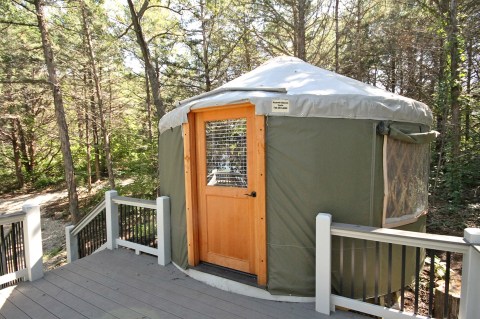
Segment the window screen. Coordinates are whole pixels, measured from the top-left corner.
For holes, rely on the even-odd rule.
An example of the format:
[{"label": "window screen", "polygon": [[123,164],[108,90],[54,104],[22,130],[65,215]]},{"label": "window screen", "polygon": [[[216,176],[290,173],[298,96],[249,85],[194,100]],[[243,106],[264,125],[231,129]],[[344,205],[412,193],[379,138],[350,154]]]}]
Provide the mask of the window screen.
[{"label": "window screen", "polygon": [[206,129],[206,154],[207,176],[207,185],[211,186],[238,187],[247,188],[247,159],[246,118],[231,119],[206,122],[205,131]]},{"label": "window screen", "polygon": [[394,227],[416,221],[418,217],[426,213],[428,201],[428,183],[429,161],[429,144],[417,144],[407,143],[385,136],[384,147],[384,170],[385,186],[384,213],[384,226]]}]

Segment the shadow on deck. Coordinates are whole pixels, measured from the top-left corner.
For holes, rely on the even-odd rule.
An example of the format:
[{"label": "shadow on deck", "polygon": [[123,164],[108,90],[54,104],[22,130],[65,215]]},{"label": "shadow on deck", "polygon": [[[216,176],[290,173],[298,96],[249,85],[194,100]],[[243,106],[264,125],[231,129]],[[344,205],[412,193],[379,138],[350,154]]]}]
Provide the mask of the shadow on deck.
[{"label": "shadow on deck", "polygon": [[67,319],[84,318],[106,319],[111,318],[189,318],[195,319],[210,318],[309,318],[359,318],[366,318],[352,313],[337,311],[328,317],[315,312],[313,303],[291,303],[262,300],[226,292],[206,285],[190,278],[171,265],[164,267],[157,265],[157,258],[147,255],[138,256],[129,250],[119,249],[114,251],[106,250],[46,273],[43,279],[32,282],[25,282],[15,286],[0,290],[0,318],[14,319],[33,318],[63,318]]}]

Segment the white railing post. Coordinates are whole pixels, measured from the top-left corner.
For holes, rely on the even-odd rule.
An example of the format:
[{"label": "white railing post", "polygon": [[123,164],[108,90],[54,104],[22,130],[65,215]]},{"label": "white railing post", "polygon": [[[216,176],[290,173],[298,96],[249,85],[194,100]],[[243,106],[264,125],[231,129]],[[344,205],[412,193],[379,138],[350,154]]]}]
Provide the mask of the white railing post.
[{"label": "white railing post", "polygon": [[117,248],[116,240],[119,235],[119,224],[118,209],[118,205],[113,202],[114,197],[118,196],[118,192],[114,190],[110,190],[105,193],[106,215],[107,240],[107,248],[112,250]]},{"label": "white railing post", "polygon": [[75,225],[69,225],[71,226],[66,226],[65,230],[66,240],[67,259],[67,263],[71,263],[79,258],[78,251],[78,240],[77,236],[73,236],[72,231],[75,227]]},{"label": "white railing post", "polygon": [[476,228],[468,228],[464,230],[464,239],[471,245],[467,254],[464,254],[463,258],[461,296],[459,315],[459,319],[480,318],[480,298],[479,300],[480,292],[480,252],[472,245],[480,245],[480,229]]},{"label": "white railing post", "polygon": [[42,261],[43,254],[42,241],[41,228],[40,205],[33,205],[25,204],[22,208],[26,214],[23,225],[24,229],[25,258],[28,278],[29,281],[33,281],[43,277],[43,259]]},{"label": "white railing post", "polygon": [[171,247],[170,224],[170,204],[169,197],[163,196],[157,198],[156,202],[157,208],[157,233],[158,255],[158,264],[164,266],[171,262]]},{"label": "white railing post", "polygon": [[326,315],[330,315],[331,303],[330,305],[331,295],[331,218],[332,220],[331,214],[319,213],[316,218],[316,280],[315,307],[316,311]]}]

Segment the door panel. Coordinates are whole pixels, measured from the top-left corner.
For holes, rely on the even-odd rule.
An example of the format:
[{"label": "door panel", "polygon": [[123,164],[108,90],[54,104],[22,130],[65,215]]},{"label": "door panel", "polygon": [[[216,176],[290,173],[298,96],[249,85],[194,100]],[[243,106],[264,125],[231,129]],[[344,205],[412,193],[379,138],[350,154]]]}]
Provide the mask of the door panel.
[{"label": "door panel", "polygon": [[196,113],[197,175],[199,238],[199,260],[250,273],[256,273],[255,252],[255,197],[247,195],[255,191],[255,149],[254,136],[255,122],[253,107],[241,107]]}]

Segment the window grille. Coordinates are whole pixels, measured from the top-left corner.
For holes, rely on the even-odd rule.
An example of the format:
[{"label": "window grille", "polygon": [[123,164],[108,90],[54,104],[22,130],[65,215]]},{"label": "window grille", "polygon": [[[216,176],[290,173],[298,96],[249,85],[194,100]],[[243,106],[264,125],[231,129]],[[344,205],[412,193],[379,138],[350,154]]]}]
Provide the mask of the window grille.
[{"label": "window grille", "polygon": [[206,132],[206,154],[207,176],[207,185],[212,186],[237,187],[247,188],[247,142],[246,135],[247,123],[246,118],[240,118],[238,119],[231,119],[206,122],[205,126]]},{"label": "window grille", "polygon": [[428,202],[428,183],[429,161],[429,144],[415,144],[407,143],[385,136],[384,174],[386,187],[385,189],[384,210],[384,227],[388,226],[392,227],[413,222],[417,220],[420,216],[426,213]]}]

